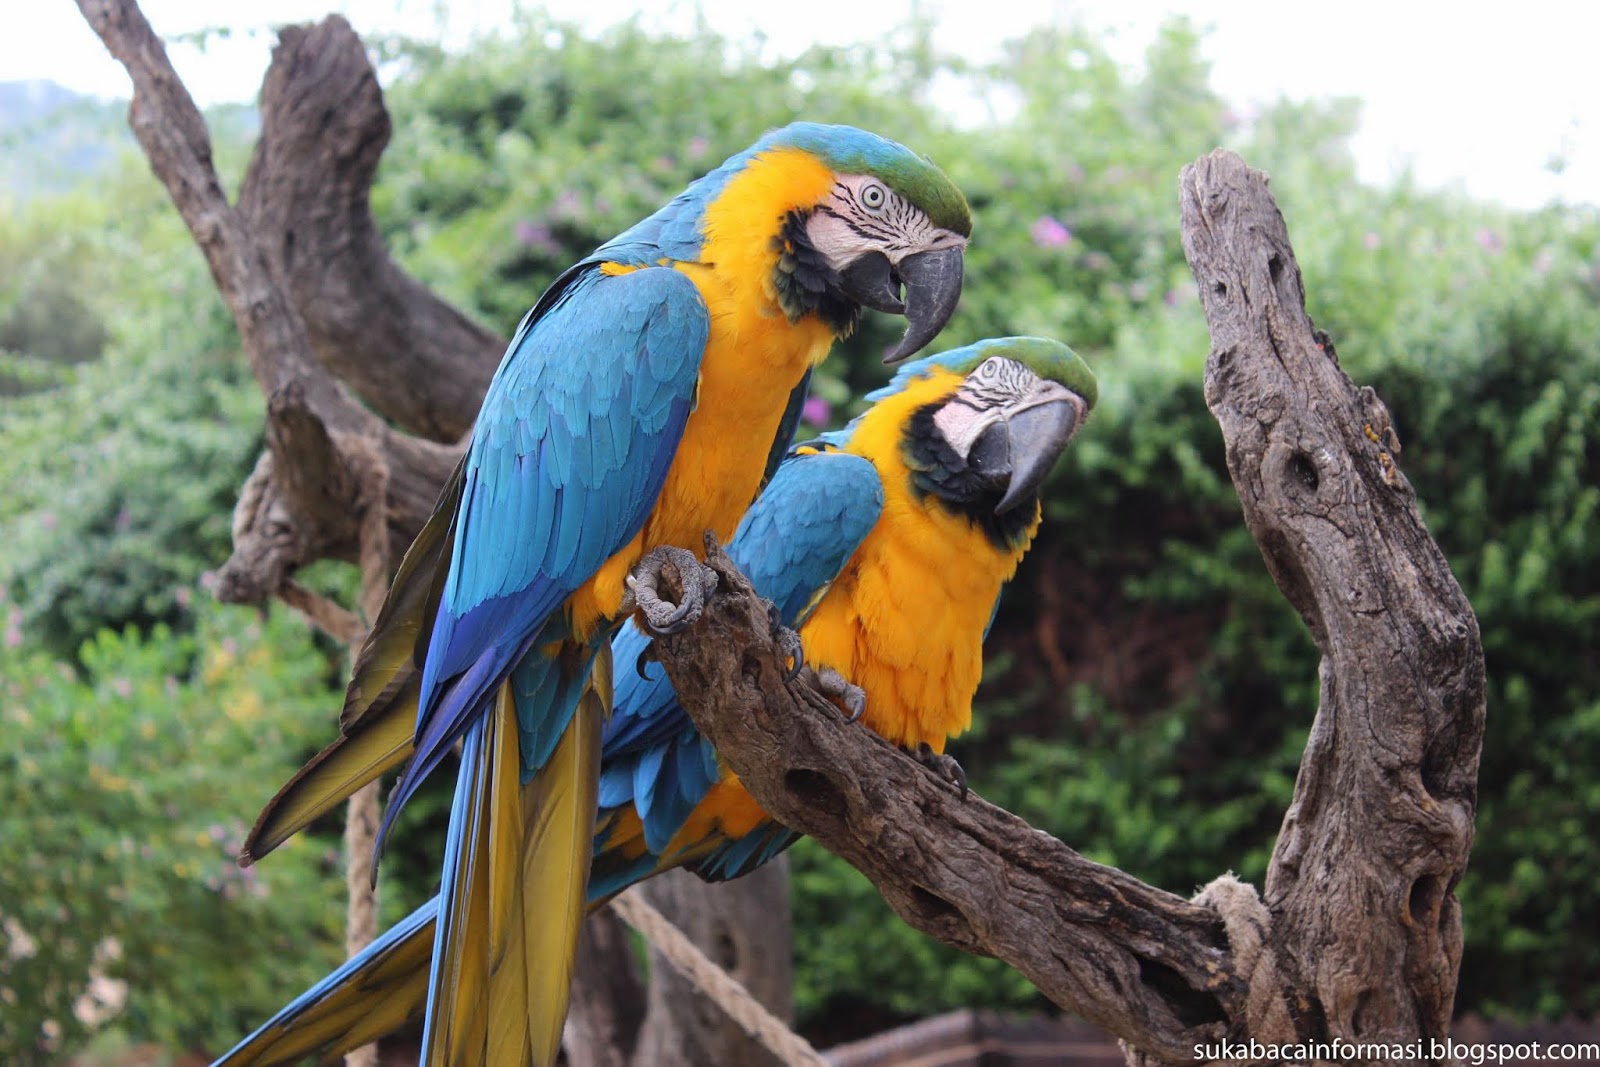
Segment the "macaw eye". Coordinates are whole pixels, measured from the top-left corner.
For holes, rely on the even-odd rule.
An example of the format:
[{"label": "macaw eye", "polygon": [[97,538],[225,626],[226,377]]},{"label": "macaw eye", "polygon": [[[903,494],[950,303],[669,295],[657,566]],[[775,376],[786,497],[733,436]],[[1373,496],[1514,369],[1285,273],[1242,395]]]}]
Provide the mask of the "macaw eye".
[{"label": "macaw eye", "polygon": [[868,183],[861,189],[860,200],[864,207],[873,212],[881,211],[887,202],[888,194],[884,187],[876,183]]},{"label": "macaw eye", "polygon": [[979,369],[979,377],[985,380],[991,380],[995,378],[999,372],[1000,366],[1000,360],[997,358],[990,358],[983,363]]}]

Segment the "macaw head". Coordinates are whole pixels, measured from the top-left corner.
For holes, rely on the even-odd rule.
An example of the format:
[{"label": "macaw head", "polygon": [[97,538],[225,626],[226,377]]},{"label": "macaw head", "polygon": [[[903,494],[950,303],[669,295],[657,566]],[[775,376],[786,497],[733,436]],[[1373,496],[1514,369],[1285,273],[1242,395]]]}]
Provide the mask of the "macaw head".
[{"label": "macaw head", "polygon": [[907,317],[906,333],[884,358],[891,364],[921,349],[939,333],[954,311],[961,292],[964,250],[971,233],[971,213],[964,195],[937,166],[898,143],[855,128],[801,122],[770,132],[747,153],[748,160],[799,151],[825,168],[821,181],[788,187],[802,193],[780,207],[784,215],[776,244],[779,254],[774,280],[780,304],[792,320],[807,312],[824,315],[842,336],[850,331],[862,306]]},{"label": "macaw head", "polygon": [[935,497],[950,510],[967,515],[1003,542],[1015,541],[1037,520],[1039,492],[1046,478],[1097,401],[1097,380],[1085,364],[1067,345],[1041,338],[1015,337],[988,340],[917,360],[901,368],[889,385],[868,395],[878,408],[897,396],[906,409],[898,416],[899,452],[918,495]]}]

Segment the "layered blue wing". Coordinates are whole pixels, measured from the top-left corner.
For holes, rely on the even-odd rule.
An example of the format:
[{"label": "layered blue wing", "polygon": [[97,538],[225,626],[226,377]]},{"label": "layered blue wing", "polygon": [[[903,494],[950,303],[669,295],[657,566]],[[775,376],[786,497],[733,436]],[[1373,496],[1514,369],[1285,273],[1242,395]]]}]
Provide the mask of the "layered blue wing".
[{"label": "layered blue wing", "polygon": [[[806,453],[788,457],[743,519],[726,551],[760,593],[775,603],[786,626],[799,627],[877,521],[883,508],[883,488],[874,466],[865,459],[845,453]],[[604,734],[599,802],[602,813],[632,803],[643,822],[647,847],[658,856],[722,773],[712,747],[682,710],[660,664],[647,663],[641,676],[633,667],[649,641],[630,621],[613,641],[613,659],[618,664],[614,712]]]},{"label": "layered blue wing", "polygon": [[[473,721],[558,608],[641,529],[659,494],[692,407],[710,322],[704,302],[691,280],[675,270],[653,267],[612,276],[592,266],[569,277],[524,320],[486,396],[469,449],[443,593],[424,659],[414,757],[397,785],[385,815],[385,830],[411,793]],[[530,723],[528,733],[559,737],[565,724]]]}]

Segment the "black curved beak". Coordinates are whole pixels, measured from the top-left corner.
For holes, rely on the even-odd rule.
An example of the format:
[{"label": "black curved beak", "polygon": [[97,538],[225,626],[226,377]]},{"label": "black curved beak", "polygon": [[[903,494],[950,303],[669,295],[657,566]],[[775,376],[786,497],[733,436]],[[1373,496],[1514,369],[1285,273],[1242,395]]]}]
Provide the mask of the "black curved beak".
[{"label": "black curved beak", "polygon": [[951,248],[913,254],[902,259],[895,271],[904,285],[904,312],[908,324],[904,336],[884,358],[885,363],[895,363],[922,349],[940,332],[955,310],[961,293],[964,261],[964,247]]},{"label": "black curved beak", "polygon": [[1030,395],[1019,409],[1007,413],[1003,424],[1009,443],[1009,479],[1005,493],[994,510],[999,515],[1034,497],[1082,422],[1087,409],[1084,401],[1065,387],[1053,382]]},{"label": "black curved beak", "polygon": [[901,299],[899,281],[887,257],[879,252],[871,252],[860,257],[841,272],[844,292],[862,306],[893,314],[905,313],[905,304]]}]

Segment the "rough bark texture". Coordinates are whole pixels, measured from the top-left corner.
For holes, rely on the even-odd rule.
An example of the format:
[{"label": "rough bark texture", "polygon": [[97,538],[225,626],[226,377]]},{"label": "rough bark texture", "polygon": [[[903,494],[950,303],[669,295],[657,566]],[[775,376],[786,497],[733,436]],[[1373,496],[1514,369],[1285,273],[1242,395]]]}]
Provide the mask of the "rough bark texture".
[{"label": "rough bark texture", "polygon": [[262,89],[262,130],[239,196],[239,208],[303,318],[308,338],[322,364],[383,416],[409,432],[440,441],[453,441],[468,431],[505,345],[504,339],[467,318],[399,268],[388,255],[370,211],[369,192],[392,129],[375,73],[355,32],[343,18],[333,17],[314,27],[285,27]]},{"label": "rough bark texture", "polygon": [[1401,448],[1387,411],[1370,388],[1358,389],[1340,369],[1331,340],[1313,328],[1285,226],[1261,176],[1232,154],[1217,152],[1186,169],[1181,182],[1184,247],[1195,271],[1213,340],[1205,377],[1206,401],[1223,428],[1229,466],[1247,522],[1282,593],[1301,614],[1322,653],[1320,707],[1271,865],[1264,896],[1275,917],[1276,945],[1302,1033],[1373,1041],[1447,1035],[1462,947],[1459,905],[1454,894],[1472,843],[1478,763],[1485,713],[1483,657],[1476,617],[1418,514],[1411,487],[1397,464]]},{"label": "rough bark texture", "polygon": [[609,908],[592,915],[586,922],[573,979],[571,1002],[564,1032],[563,1049],[569,1067],[630,1067],[646,1011],[646,992],[625,926]]}]

